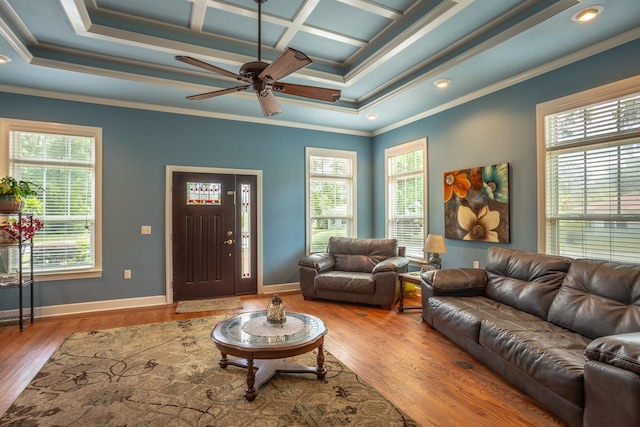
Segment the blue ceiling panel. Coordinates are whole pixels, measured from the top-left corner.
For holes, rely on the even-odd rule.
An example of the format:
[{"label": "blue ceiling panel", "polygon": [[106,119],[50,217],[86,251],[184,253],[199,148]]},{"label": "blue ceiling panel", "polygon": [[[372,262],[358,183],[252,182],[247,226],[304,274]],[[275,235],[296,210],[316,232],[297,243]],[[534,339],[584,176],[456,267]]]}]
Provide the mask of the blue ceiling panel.
[{"label": "blue ceiling panel", "polygon": [[226,37],[234,38],[246,42],[250,41],[253,42],[257,39],[258,30],[254,19],[241,15],[234,14],[227,11],[213,8],[207,9],[203,24],[203,30],[213,34],[217,34]]},{"label": "blue ceiling panel", "polygon": [[66,15],[56,2],[39,2],[38,7],[34,7],[34,2],[27,2],[23,0],[10,0],[9,3],[12,9],[20,16],[25,16],[21,21],[28,28],[31,35],[42,42],[49,42],[60,41],[64,43],[64,39],[74,38],[72,28]]},{"label": "blue ceiling panel", "polygon": [[97,7],[102,10],[121,13],[126,15],[141,16],[164,23],[188,27],[191,13],[192,2],[179,0],[167,1],[160,2],[156,0],[137,0],[133,1],[127,0],[95,0]]}]

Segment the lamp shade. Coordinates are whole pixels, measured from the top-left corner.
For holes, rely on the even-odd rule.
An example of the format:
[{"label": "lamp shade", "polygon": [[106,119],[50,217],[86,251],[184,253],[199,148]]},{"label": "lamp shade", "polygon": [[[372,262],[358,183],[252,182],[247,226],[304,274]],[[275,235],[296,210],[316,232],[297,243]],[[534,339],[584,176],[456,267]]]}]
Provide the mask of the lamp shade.
[{"label": "lamp shade", "polygon": [[428,234],[426,241],[425,250],[427,252],[440,254],[447,253],[446,248],[443,236],[435,234]]}]

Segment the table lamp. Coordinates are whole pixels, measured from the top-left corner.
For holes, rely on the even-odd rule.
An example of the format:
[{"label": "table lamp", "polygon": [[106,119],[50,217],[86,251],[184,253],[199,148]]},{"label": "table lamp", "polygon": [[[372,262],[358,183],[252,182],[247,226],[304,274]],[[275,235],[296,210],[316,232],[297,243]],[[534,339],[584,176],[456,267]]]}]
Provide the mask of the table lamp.
[{"label": "table lamp", "polygon": [[438,269],[441,268],[442,261],[439,256],[439,254],[447,252],[443,236],[435,234],[428,234],[426,241],[425,247],[425,251],[432,254],[431,255],[428,260],[428,263]]}]

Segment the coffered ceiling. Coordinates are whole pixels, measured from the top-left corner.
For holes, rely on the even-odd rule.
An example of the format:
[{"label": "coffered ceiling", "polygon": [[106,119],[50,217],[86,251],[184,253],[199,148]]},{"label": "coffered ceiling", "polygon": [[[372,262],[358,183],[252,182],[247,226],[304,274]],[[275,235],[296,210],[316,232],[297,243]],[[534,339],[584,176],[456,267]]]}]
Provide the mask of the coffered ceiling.
[{"label": "coffered ceiling", "polygon": [[[640,0],[269,0],[262,4],[261,59],[269,63],[289,47],[306,53],[314,62],[281,80],[290,83],[341,89],[343,97],[334,104],[277,93],[283,113],[265,118],[253,92],[249,90],[203,100],[187,100],[185,96],[237,86],[237,80],[174,60],[175,55],[187,55],[237,74],[243,64],[258,59],[258,5],[255,0],[0,0],[0,54],[11,61],[0,66],[0,91],[229,119],[370,135],[393,128],[627,42],[640,37]],[[603,12],[589,25],[571,19],[578,11],[596,6]],[[450,78],[451,84],[445,89],[436,88],[434,81]],[[369,113],[378,115],[375,120],[368,120]]]}]

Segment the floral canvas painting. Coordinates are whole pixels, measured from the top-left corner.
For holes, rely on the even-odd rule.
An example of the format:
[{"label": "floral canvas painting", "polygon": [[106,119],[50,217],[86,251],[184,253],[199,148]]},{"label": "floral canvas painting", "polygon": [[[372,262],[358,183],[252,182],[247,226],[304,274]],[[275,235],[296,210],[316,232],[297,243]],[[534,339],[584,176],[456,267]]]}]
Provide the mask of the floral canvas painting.
[{"label": "floral canvas painting", "polygon": [[510,217],[509,194],[509,163],[504,163],[453,171],[444,172],[445,237],[451,239],[506,243],[510,241],[509,221]]}]

